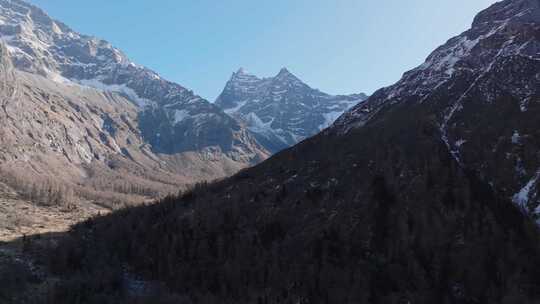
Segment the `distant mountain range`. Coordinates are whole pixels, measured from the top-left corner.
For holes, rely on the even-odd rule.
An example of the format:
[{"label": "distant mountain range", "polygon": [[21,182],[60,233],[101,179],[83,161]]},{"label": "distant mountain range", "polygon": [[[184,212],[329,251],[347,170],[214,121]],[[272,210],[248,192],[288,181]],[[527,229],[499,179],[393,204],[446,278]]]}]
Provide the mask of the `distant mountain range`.
[{"label": "distant mountain range", "polygon": [[354,95],[338,96],[330,95],[310,87],[286,69],[284,67],[275,77],[267,78],[259,78],[248,73],[243,68],[233,74],[215,104],[247,126],[261,144],[269,151],[276,152],[293,145],[316,134],[332,124],[340,115],[353,106],[365,100],[367,96],[363,93]]},{"label": "distant mountain range", "polygon": [[[54,181],[60,185],[73,188],[75,192],[92,200],[107,200],[137,201],[141,197],[156,196],[177,191],[178,187],[226,176],[259,162],[270,155],[243,126],[216,106],[178,84],[166,80],[153,71],[132,62],[119,50],[106,41],[77,33],[64,24],[51,18],[39,8],[19,0],[0,0],[0,41],[3,45],[1,81],[3,85],[0,135],[0,169],[5,172],[1,176],[16,175],[7,181],[19,180],[15,184],[33,188]],[[136,195],[130,198],[124,195]]]},{"label": "distant mountain range", "polygon": [[259,79],[240,71],[234,74],[216,103],[211,103],[180,85],[162,78],[158,73],[132,62],[124,53],[103,40],[77,33],[64,24],[51,18],[39,8],[19,0],[0,0],[0,41],[4,46],[2,54],[4,92],[0,146],[0,169],[19,173],[23,167],[25,175],[75,184],[101,183],[98,179],[128,180],[149,193],[161,193],[171,191],[176,186],[228,176],[243,168],[256,164],[272,154],[315,134],[329,125],[348,108],[365,99],[366,95],[332,96],[310,88],[284,69],[275,78]]}]

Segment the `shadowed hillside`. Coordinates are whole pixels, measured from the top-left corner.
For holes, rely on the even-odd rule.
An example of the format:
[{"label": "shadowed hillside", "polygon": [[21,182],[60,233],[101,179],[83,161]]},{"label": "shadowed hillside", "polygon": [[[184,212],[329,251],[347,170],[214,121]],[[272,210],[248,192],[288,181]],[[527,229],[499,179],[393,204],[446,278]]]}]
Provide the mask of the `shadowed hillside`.
[{"label": "shadowed hillside", "polygon": [[345,114],[329,129],[227,179],[209,184],[201,184],[177,197],[171,196],[153,205],[126,209],[76,225],[68,234],[50,241],[23,240],[22,245],[32,258],[40,262],[56,283],[43,288],[43,297],[34,298],[44,303],[247,303],[268,304],[282,303],[459,304],[492,303],[540,303],[540,235],[538,230],[540,186],[539,130],[540,92],[540,2],[536,0],[507,0],[496,3],[476,17],[471,29],[452,39],[432,53],[423,65],[406,73],[396,84],[380,90]]}]

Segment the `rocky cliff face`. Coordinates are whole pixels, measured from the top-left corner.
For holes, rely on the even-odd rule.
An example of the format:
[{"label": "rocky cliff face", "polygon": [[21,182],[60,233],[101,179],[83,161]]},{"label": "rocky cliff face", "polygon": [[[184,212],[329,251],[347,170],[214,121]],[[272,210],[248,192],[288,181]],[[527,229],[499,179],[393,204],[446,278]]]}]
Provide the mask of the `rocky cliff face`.
[{"label": "rocky cliff face", "polygon": [[130,61],[122,52],[103,40],[79,34],[60,22],[52,19],[40,9],[22,1],[0,0],[0,39],[2,43],[2,98],[1,157],[3,166],[15,169],[22,165],[38,172],[83,180],[89,176],[88,170],[104,175],[128,174],[152,184],[176,185],[225,176],[265,158],[268,154],[247,130],[220,109],[182,86],[164,79],[154,72]]},{"label": "rocky cliff face", "polygon": [[293,145],[307,138],[316,134],[330,125],[338,117],[351,107],[361,102],[368,97],[364,94],[341,96],[333,96],[311,88],[286,69],[282,69],[277,76],[270,78],[260,78],[249,74],[241,68],[238,72],[234,73],[221,94],[216,101],[217,105],[246,125],[250,131],[256,134],[258,140],[269,150],[275,152]]},{"label": "rocky cliff face", "polygon": [[404,74],[403,78],[394,85],[376,92],[369,100],[348,112],[337,121],[333,130],[341,134],[383,118],[386,113],[402,107],[423,108],[424,115],[429,115],[436,126],[441,138],[457,162],[465,168],[474,170],[502,196],[509,198],[535,218],[540,215],[539,177],[540,169],[539,122],[540,98],[540,2],[536,0],[501,1],[481,13],[475,18],[471,29],[453,38],[433,52],[421,66]]},{"label": "rocky cliff face", "polygon": [[139,110],[131,101],[117,94],[71,84],[58,83],[34,74],[14,69],[4,57],[2,61],[0,80],[2,88],[0,142],[0,167],[3,171],[2,178],[6,175],[15,175],[18,184],[26,185],[47,183],[44,180],[51,180],[74,187],[82,186],[89,191],[117,192],[139,196],[152,196],[176,190],[178,186],[186,185],[195,181],[229,175],[244,166],[249,159],[235,161],[224,156],[221,151],[209,149],[170,155],[157,153],[145,139],[138,128]]}]

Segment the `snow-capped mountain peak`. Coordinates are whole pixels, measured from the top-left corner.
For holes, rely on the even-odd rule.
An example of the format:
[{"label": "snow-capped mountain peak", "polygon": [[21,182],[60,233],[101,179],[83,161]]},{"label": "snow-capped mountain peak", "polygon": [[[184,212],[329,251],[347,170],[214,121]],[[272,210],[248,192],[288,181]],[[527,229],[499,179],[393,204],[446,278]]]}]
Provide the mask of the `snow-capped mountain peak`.
[{"label": "snow-capped mountain peak", "polygon": [[276,77],[276,78],[280,78],[295,77],[286,67],[282,67],[279,72]]},{"label": "snow-capped mountain peak", "polygon": [[282,87],[289,88],[297,87],[309,90],[311,88],[286,68],[282,68],[276,76],[272,79],[274,84],[278,89],[278,90],[282,88]]},{"label": "snow-capped mountain peak", "polygon": [[351,107],[362,101],[367,97],[363,94],[344,96],[333,96],[313,89],[303,82],[286,68],[282,68],[275,77],[262,78],[249,74],[242,69],[235,73],[227,83],[224,90],[216,101],[216,105],[245,124],[252,132],[256,134],[259,141],[269,150],[275,152],[294,144],[317,133],[331,124],[338,116]]},{"label": "snow-capped mountain peak", "polygon": [[234,74],[241,75],[247,75],[250,73],[247,70],[242,67],[241,68],[240,67],[236,73],[232,73]]}]

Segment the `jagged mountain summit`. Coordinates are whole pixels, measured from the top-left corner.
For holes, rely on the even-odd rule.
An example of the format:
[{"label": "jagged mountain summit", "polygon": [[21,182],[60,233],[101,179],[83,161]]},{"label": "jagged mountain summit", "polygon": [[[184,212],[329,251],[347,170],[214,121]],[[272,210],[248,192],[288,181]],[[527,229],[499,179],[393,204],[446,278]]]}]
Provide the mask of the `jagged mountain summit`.
[{"label": "jagged mountain summit", "polygon": [[333,127],[333,131],[344,133],[367,124],[390,112],[403,107],[422,108],[426,115],[430,115],[440,137],[459,164],[465,168],[475,171],[501,195],[511,199],[525,211],[540,220],[540,140],[538,116],[540,112],[540,31],[540,0],[508,0],[497,3],[476,16],[470,30],[452,39],[432,53],[422,65],[406,73],[398,83],[377,92],[366,102],[357,106],[340,118]]},{"label": "jagged mountain summit", "polygon": [[333,96],[311,88],[286,69],[284,68],[274,77],[262,79],[248,73],[243,68],[233,74],[215,103],[225,111],[245,124],[251,132],[255,133],[259,142],[269,150],[275,152],[293,145],[321,131],[333,123],[340,115],[353,106],[368,98],[365,94],[359,94],[343,96]]},{"label": "jagged mountain summit", "polygon": [[[77,33],[64,24],[51,18],[39,8],[20,0],[0,0],[0,39],[7,49],[1,56],[9,76],[4,75],[3,83],[14,91],[4,99],[2,131],[6,135],[1,138],[3,166],[18,167],[11,159],[24,160],[28,163],[39,162],[40,165],[29,166],[37,168],[67,163],[67,171],[82,177],[87,175],[80,167],[102,166],[111,169],[113,161],[125,164],[122,168],[141,179],[190,183],[199,180],[226,176],[244,167],[254,164],[267,157],[268,153],[245,128],[218,107],[178,84],[166,80],[153,71],[132,62],[119,50],[106,41]],[[8,139],[17,144],[8,144]],[[170,178],[171,173],[179,178]]]}]

